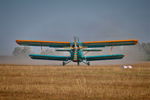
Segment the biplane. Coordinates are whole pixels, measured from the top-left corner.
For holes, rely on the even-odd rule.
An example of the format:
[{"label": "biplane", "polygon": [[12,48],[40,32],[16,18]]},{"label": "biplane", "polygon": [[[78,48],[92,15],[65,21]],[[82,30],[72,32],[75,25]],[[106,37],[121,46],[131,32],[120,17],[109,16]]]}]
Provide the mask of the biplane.
[{"label": "biplane", "polygon": [[79,66],[81,62],[87,65],[90,65],[90,61],[105,60],[112,60],[117,59],[121,59],[125,56],[122,54],[118,54],[106,55],[88,56],[85,55],[85,52],[96,51],[103,51],[100,49],[96,49],[98,48],[112,46],[121,46],[130,45],[134,45],[138,43],[138,40],[121,40],[103,41],[94,41],[84,42],[80,42],[78,38],[75,37],[73,42],[69,42],[51,41],[46,41],[28,40],[16,40],[16,43],[20,45],[29,46],[41,46],[52,47],[57,48],[56,51],[66,51],[70,53],[70,55],[68,56],[45,55],[37,54],[32,54],[28,55],[33,59],[48,60],[53,60],[62,61],[63,66],[71,62],[76,62]]}]

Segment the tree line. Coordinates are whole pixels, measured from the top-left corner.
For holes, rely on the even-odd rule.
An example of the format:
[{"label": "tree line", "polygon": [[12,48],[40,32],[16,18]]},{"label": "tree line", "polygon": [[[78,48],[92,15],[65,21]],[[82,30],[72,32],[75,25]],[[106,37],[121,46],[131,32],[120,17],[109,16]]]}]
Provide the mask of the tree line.
[{"label": "tree line", "polygon": [[142,49],[144,49],[142,50],[146,53],[147,57],[147,60],[150,60],[150,43],[146,43],[142,42],[144,43],[139,44],[139,48]]},{"label": "tree line", "polygon": [[[31,47],[15,47],[12,53],[14,57],[15,56],[25,56],[25,57],[29,55],[30,54],[34,54],[36,53],[32,51]],[[47,48],[45,49],[40,50],[40,54],[45,55],[56,55],[55,49],[48,48],[50,49]],[[59,54],[58,52],[57,54]]]}]

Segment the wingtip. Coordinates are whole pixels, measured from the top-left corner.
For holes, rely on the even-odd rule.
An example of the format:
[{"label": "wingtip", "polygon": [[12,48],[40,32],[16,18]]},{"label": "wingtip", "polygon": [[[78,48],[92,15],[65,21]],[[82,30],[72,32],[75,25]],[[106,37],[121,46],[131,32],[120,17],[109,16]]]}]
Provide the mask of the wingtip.
[{"label": "wingtip", "polygon": [[19,44],[19,40],[16,40],[16,43]]},{"label": "wingtip", "polygon": [[133,40],[135,45],[138,43],[138,40]]}]

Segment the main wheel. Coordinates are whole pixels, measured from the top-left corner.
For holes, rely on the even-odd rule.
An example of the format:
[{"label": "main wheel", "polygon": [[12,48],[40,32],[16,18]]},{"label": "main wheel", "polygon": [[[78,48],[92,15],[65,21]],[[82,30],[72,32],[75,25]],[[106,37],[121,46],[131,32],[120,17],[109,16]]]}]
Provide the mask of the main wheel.
[{"label": "main wheel", "polygon": [[63,60],[63,66],[65,66],[65,62]]},{"label": "main wheel", "polygon": [[90,62],[87,62],[87,65],[90,66]]}]

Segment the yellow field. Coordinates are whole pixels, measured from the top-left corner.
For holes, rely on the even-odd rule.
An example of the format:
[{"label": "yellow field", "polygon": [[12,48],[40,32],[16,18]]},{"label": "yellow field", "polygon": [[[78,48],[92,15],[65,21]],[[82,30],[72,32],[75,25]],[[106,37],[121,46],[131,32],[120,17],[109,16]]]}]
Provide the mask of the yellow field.
[{"label": "yellow field", "polygon": [[135,64],[133,65],[133,69],[123,69],[118,65],[111,65],[89,66],[64,66],[66,67],[60,66],[36,66],[14,65],[0,65],[0,100],[150,100],[150,63],[141,63],[139,64]]}]

